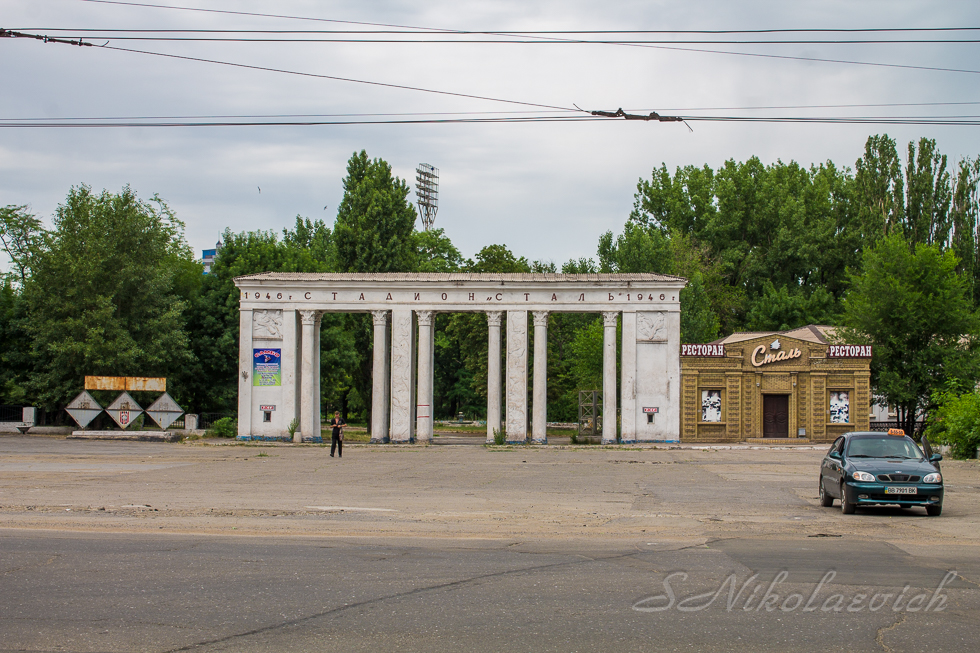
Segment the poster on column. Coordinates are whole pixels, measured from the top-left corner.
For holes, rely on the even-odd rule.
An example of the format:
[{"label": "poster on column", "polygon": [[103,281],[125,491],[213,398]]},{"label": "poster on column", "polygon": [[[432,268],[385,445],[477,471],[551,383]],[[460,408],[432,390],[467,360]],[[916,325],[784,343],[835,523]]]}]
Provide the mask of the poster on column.
[{"label": "poster on column", "polygon": [[253,386],[281,386],[281,349],[262,348],[253,350]]}]

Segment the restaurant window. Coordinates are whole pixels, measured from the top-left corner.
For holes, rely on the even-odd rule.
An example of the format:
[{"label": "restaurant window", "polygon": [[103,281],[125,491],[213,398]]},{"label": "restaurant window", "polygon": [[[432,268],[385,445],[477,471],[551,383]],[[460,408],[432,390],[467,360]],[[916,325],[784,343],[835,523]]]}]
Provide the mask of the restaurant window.
[{"label": "restaurant window", "polygon": [[703,389],[701,392],[701,422],[722,422],[722,389]]},{"label": "restaurant window", "polygon": [[830,391],[829,396],[829,405],[830,423],[839,423],[843,424],[850,423],[849,391]]}]

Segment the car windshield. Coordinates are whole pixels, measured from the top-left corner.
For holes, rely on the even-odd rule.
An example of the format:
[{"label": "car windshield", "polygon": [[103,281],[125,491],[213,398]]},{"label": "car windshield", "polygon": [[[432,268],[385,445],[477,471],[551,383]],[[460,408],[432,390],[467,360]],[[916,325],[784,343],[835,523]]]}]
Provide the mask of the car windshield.
[{"label": "car windshield", "polygon": [[850,440],[845,454],[850,457],[885,458],[898,458],[919,459],[923,457],[915,443],[909,438],[884,435],[875,435],[855,438]]}]

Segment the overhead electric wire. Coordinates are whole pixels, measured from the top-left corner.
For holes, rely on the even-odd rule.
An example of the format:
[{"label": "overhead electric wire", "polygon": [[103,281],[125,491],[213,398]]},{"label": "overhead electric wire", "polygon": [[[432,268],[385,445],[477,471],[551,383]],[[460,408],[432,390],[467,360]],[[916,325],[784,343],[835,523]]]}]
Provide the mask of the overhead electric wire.
[{"label": "overhead electric wire", "polygon": [[[202,62],[289,74],[330,79],[391,87],[472,98],[547,108],[568,110],[568,107],[558,107],[547,105],[492,98],[390,84],[358,80],[284,70],[201,58],[139,50],[106,45],[101,47],[107,49]],[[755,57],[774,58],[843,63],[944,72],[953,72],[971,74],[980,74],[980,70],[970,69],[964,69],[881,63],[859,62],[839,60],[816,59],[808,57],[800,57],[751,53],[732,53]],[[717,52],[705,50],[693,50],[686,48],[675,48],[664,46],[635,46],[661,48],[690,51]]]},{"label": "overhead electric wire", "polygon": [[312,120],[278,121],[260,121],[150,122],[8,122],[0,120],[0,128],[95,128],[118,127],[218,127],[293,126],[331,126],[354,125],[386,125],[480,123],[486,124],[501,123],[558,122],[600,120],[601,118],[579,114],[564,116],[542,116],[478,118],[414,119],[392,120],[347,120],[325,121]]},{"label": "overhead electric wire", "polygon": [[[296,30],[274,29],[215,29],[201,28],[185,29],[113,28],[87,28],[35,27],[19,28],[44,31],[81,32],[178,33],[222,33],[315,34],[398,34],[409,35],[432,34],[477,35],[498,35],[505,34],[518,36],[539,35],[624,34],[673,34],[677,35],[700,34],[710,35],[733,34],[769,34],[820,33],[900,33],[980,31],[980,27],[852,28],[755,29],[745,30],[536,30],[466,30],[430,27],[390,26],[396,29],[373,30],[344,29]],[[334,21],[330,19],[295,18],[299,20],[326,20],[349,23],[354,21]],[[373,23],[353,23],[364,25],[377,25]]]},{"label": "overhead electric wire", "polygon": [[[453,124],[497,124],[550,122],[619,121],[619,118],[577,114],[562,116],[534,116],[512,117],[378,120],[301,120],[241,121],[179,121],[157,122],[115,121],[111,122],[30,122],[0,120],[0,128],[44,128],[189,127],[331,126],[358,125]],[[951,126],[980,126],[980,115],[956,116],[866,117],[811,117],[789,116],[776,117],[744,116],[706,116],[682,115],[668,118],[675,122],[734,122],[759,123],[839,124],[916,125]]]},{"label": "overhead electric wire", "polygon": [[464,30],[403,25],[288,15],[272,14],[145,3],[130,2],[118,0],[79,0],[83,2],[149,8],[167,9],[257,17],[371,26],[404,29],[458,33],[489,34],[497,34],[504,32],[527,34],[625,33],[720,34],[749,33],[850,33],[948,31],[980,31],[980,27],[923,27],[897,28],[794,28],[734,30],[506,30],[484,31]]},{"label": "overhead electric wire", "polygon": [[[113,116],[4,118],[0,117],[0,121],[13,122],[101,121],[190,120],[244,120],[302,118],[343,118],[445,116],[478,116],[513,115],[517,117],[533,114],[544,114],[549,112],[542,110],[511,110],[509,111],[459,111],[371,112],[321,114],[294,114],[286,113],[264,114],[222,114],[155,116]],[[661,108],[660,111],[674,112],[683,111],[727,111],[850,108],[923,107],[934,106],[973,106],[980,105],[980,100],[959,102],[881,103],[760,106],[716,107],[683,107]],[[651,111],[646,109],[630,109],[627,111],[642,113]]]},{"label": "overhead electric wire", "polygon": [[[690,40],[667,39],[655,40],[550,39],[529,39],[506,36],[494,39],[372,38],[305,38],[178,36],[126,36],[117,34],[130,32],[126,30],[48,30],[74,33],[91,32],[89,39],[123,41],[243,43],[311,43],[396,44],[462,44],[477,45],[504,44],[543,45],[760,45],[876,45],[899,44],[903,45],[918,44],[980,44],[980,39],[844,39],[827,40],[799,39],[763,40]],[[191,31],[180,30],[175,32],[191,33]]]},{"label": "overhead electric wire", "polygon": [[421,92],[449,96],[557,110],[566,111],[575,111],[570,107],[565,107],[485,96],[388,83],[297,71],[247,64],[223,61],[190,56],[139,50],[107,45],[96,46],[92,43],[76,42],[64,39],[0,29],[0,36],[10,36],[18,38],[25,38],[71,45],[95,47],[102,49],[141,54],[183,60],[207,63],[232,67],[293,75],[305,77],[324,79]]},{"label": "overhead electric wire", "polygon": [[[288,74],[391,87],[395,88],[493,101],[564,110],[570,108],[464,94],[391,84],[293,71],[287,70],[172,54],[122,48],[106,44],[97,47],[120,51],[179,59]],[[941,72],[951,72],[969,74],[980,74],[980,70],[911,65],[816,58],[799,56],[736,52],[654,45],[624,44],[630,47],[644,47],[658,49],[721,54],[829,63],[835,63]],[[18,34],[39,40],[79,45],[92,46],[96,44],[82,42],[81,38],[76,42],[58,38],[36,35]],[[6,34],[16,34],[8,30]],[[0,29],[0,36],[4,35]]]},{"label": "overhead electric wire", "polygon": [[[934,72],[950,72],[972,74],[980,74],[980,70],[947,68],[943,67],[836,59],[814,57],[742,52],[723,50],[643,44],[621,44],[622,47],[637,47],[709,54],[717,54],[821,63],[829,63],[929,71]],[[405,29],[424,29],[449,33],[460,32],[457,30],[354,21],[247,12],[144,3],[128,2],[117,0],[79,0],[83,2],[164,9],[247,16],[254,17],[273,18],[343,24],[352,24]],[[542,40],[552,37],[541,36]],[[494,34],[509,35],[495,32]],[[889,28],[876,28],[884,30]]]},{"label": "overhead electric wire", "polygon": [[[516,111],[423,112],[363,113],[318,114],[264,114],[242,115],[196,115],[174,116],[115,116],[93,117],[51,117],[29,118],[0,118],[0,121],[98,121],[121,120],[133,121],[146,120],[190,120],[251,119],[304,118],[378,117],[425,116],[459,116],[476,115],[513,114],[534,114],[549,113],[542,110],[536,111],[526,110]],[[572,109],[567,111],[578,113],[578,110]]]},{"label": "overhead electric wire", "polygon": [[[279,30],[257,29],[150,29],[21,27],[16,29],[25,31],[64,32],[75,34],[89,34],[92,39],[171,41],[237,42],[272,42],[415,43],[510,44],[665,44],[737,44],[741,45],[898,44],[932,44],[979,43],[980,39],[811,39],[749,40],[742,39],[710,40],[689,40],[667,39],[650,40],[630,39],[550,39],[520,40],[532,35],[573,34],[675,34],[704,33],[694,31],[606,30],[534,31],[492,32],[414,28],[410,31],[400,30]],[[501,37],[496,39],[430,39],[410,38],[390,39],[368,38],[339,38],[339,36],[357,36],[399,35],[405,37],[416,37],[431,34],[448,34],[459,37],[482,36],[490,35]],[[244,38],[240,36],[221,38],[197,35],[257,35],[290,36],[293,38]],[[943,28],[979,32],[980,28]],[[769,30],[769,32],[795,33],[799,30]],[[327,35],[331,38],[308,38],[312,35]],[[731,31],[727,33],[757,33],[751,30],[746,32]],[[172,36],[188,34],[195,36]]]}]

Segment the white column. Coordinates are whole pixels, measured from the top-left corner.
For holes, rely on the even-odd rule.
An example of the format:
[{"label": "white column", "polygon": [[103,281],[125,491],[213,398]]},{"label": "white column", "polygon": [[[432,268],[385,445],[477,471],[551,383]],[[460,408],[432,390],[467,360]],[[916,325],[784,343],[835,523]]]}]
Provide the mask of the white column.
[{"label": "white column", "polygon": [[419,442],[431,443],[433,434],[433,419],[432,412],[434,372],[433,367],[434,355],[433,348],[434,342],[433,311],[416,311],[418,323],[418,359],[416,421],[416,436]]},{"label": "white column", "polygon": [[636,402],[636,369],[637,365],[636,348],[636,330],[637,316],[635,312],[623,312],[622,317],[621,372],[620,396],[621,404],[621,440],[625,443],[636,443],[639,425],[637,423],[638,417]]},{"label": "white column", "polygon": [[416,321],[413,316],[410,326],[410,398],[409,405],[410,409],[409,424],[410,435],[409,440],[412,443],[416,442],[416,415],[417,393],[417,372],[418,368],[417,357],[417,328]]},{"label": "white column", "polygon": [[494,443],[494,431],[500,432],[501,428],[501,329],[502,311],[488,311],[487,315],[489,336],[488,337],[488,375],[487,398],[487,443]]},{"label": "white column", "polygon": [[546,428],[547,418],[547,342],[548,312],[544,311],[533,311],[534,336],[533,390],[532,395],[532,442],[539,444],[547,444]]},{"label": "white column", "polygon": [[389,441],[388,429],[387,410],[389,400],[388,391],[388,310],[376,310],[372,311],[374,330],[373,358],[372,393],[372,422],[371,443],[385,443]]},{"label": "white column", "polygon": [[251,436],[252,393],[253,381],[252,376],[253,370],[252,329],[253,313],[251,309],[241,309],[240,314],[240,359],[238,375],[239,394],[238,409],[238,436],[243,438]]},{"label": "white column", "polygon": [[283,314],[281,371],[282,377],[282,436],[288,436],[288,426],[294,419],[299,419],[298,392],[298,385],[300,378],[298,373],[300,360],[299,349],[299,336],[297,326],[298,315],[296,310],[283,309]]},{"label": "white column", "polygon": [[314,388],[314,331],[316,319],[316,311],[310,310],[300,310],[302,327],[301,384],[300,427],[294,435],[294,442],[302,442],[303,437],[310,437],[314,432],[314,425],[315,415],[313,398]]},{"label": "white column", "polygon": [[392,442],[410,442],[412,437],[412,351],[413,317],[411,309],[394,309],[391,314],[390,405],[390,438]]},{"label": "white column", "polygon": [[527,323],[527,311],[507,311],[507,321],[506,362],[507,366],[506,395],[506,442],[521,443],[526,442],[527,434],[527,346],[528,342]]},{"label": "white column", "polygon": [[313,392],[314,410],[314,431],[310,437],[315,441],[322,438],[322,398],[320,378],[321,376],[321,329],[323,313],[317,312],[314,328],[314,356],[313,360],[314,372]]},{"label": "white column", "polygon": [[603,312],[604,329],[603,348],[603,419],[602,444],[615,444],[617,440],[616,363],[617,348],[616,344],[618,312]]}]

